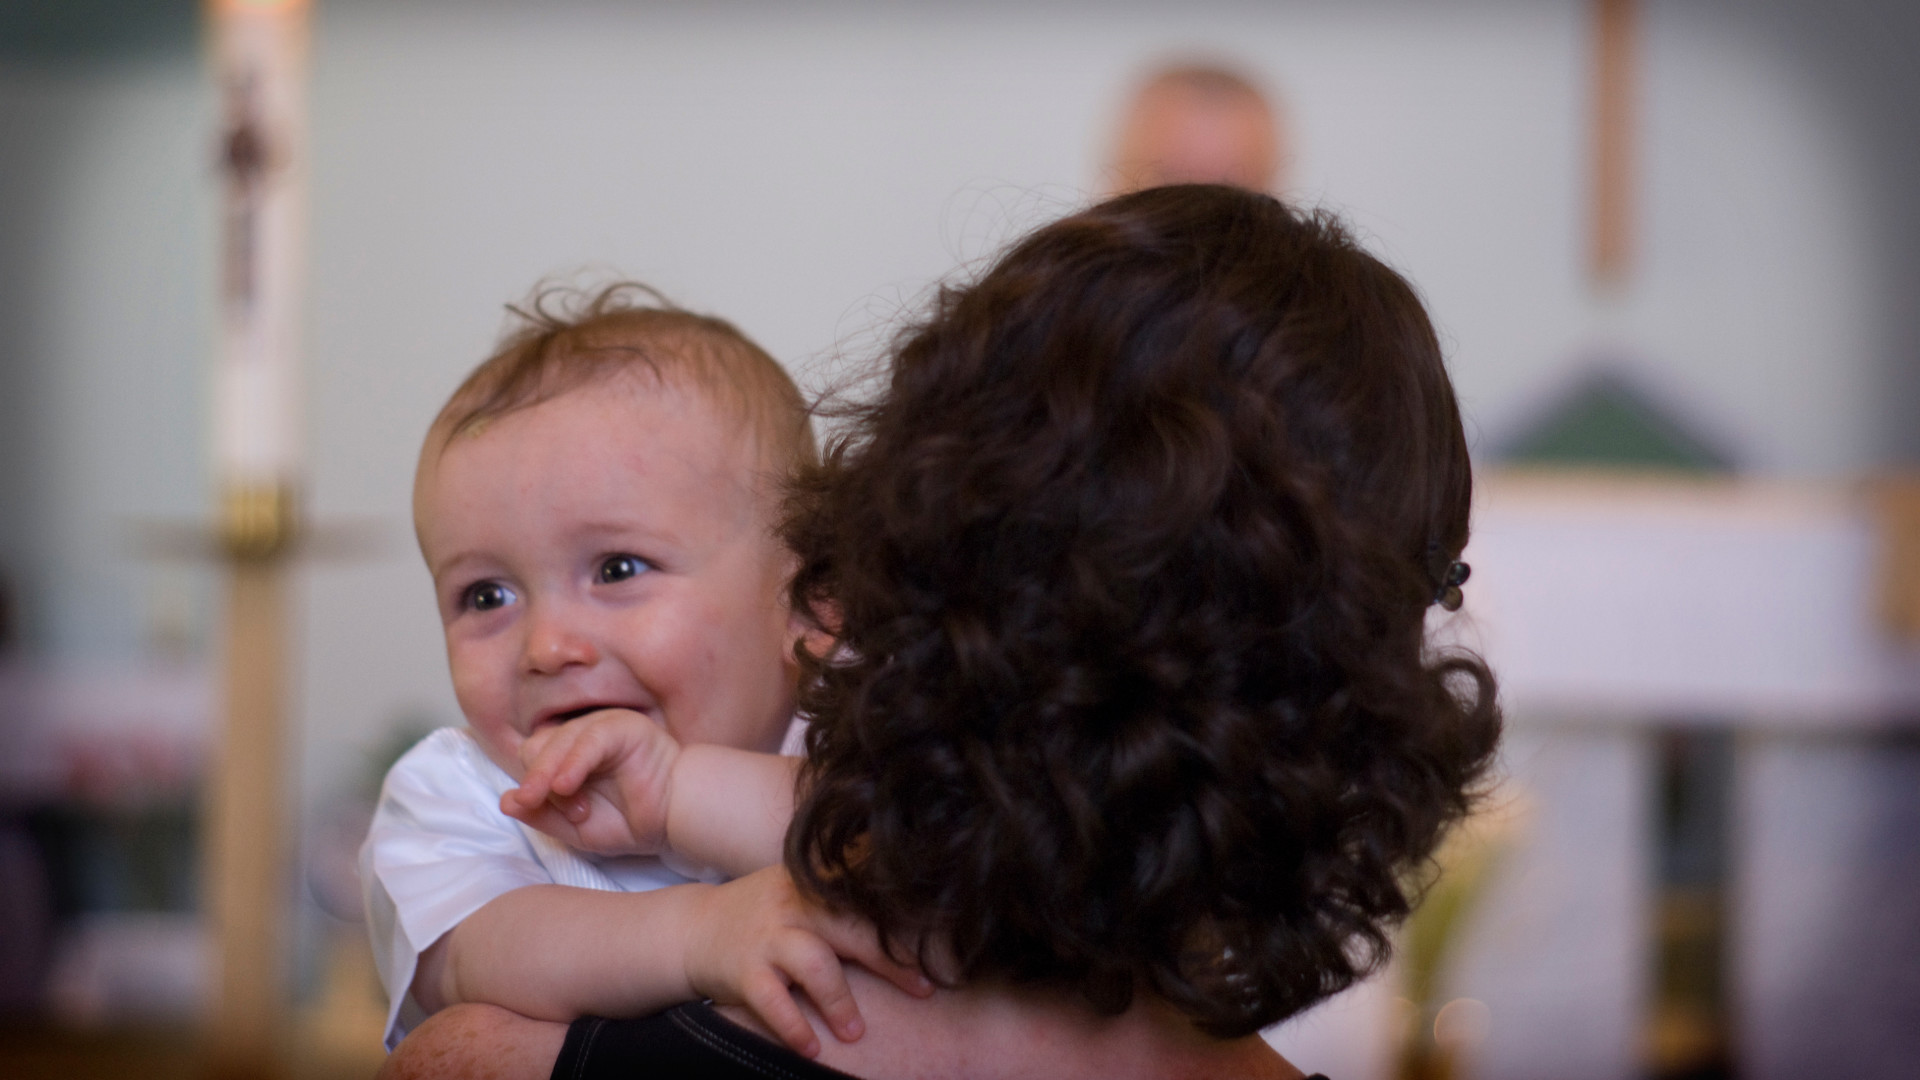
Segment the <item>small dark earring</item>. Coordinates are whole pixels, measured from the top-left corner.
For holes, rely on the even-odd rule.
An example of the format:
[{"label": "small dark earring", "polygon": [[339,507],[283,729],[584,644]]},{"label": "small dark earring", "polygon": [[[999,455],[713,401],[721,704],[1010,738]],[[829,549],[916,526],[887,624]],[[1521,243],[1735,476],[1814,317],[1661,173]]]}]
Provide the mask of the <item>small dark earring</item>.
[{"label": "small dark earring", "polygon": [[1448,566],[1442,578],[1442,584],[1436,594],[1435,601],[1445,610],[1451,612],[1456,611],[1462,606],[1464,598],[1461,588],[1471,576],[1471,565],[1461,561],[1453,561]]}]

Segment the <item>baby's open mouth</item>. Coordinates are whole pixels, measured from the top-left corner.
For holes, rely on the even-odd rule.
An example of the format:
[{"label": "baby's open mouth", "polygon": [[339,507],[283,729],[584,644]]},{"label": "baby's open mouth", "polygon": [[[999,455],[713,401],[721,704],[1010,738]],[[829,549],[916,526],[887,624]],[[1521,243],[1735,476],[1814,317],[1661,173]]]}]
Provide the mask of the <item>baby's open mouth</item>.
[{"label": "baby's open mouth", "polygon": [[543,723],[552,724],[562,724],[599,711],[618,708],[631,708],[631,706],[619,704],[595,703],[552,714],[545,719]]}]

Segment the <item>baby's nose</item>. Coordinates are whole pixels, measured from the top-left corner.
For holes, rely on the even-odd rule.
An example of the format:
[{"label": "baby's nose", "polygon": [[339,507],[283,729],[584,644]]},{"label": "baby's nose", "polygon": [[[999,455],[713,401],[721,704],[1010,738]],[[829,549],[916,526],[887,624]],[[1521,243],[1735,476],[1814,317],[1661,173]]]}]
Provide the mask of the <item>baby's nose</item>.
[{"label": "baby's nose", "polygon": [[524,667],[531,672],[554,673],[567,667],[579,665],[590,666],[597,662],[598,654],[591,638],[559,612],[544,613],[535,611],[525,647]]}]

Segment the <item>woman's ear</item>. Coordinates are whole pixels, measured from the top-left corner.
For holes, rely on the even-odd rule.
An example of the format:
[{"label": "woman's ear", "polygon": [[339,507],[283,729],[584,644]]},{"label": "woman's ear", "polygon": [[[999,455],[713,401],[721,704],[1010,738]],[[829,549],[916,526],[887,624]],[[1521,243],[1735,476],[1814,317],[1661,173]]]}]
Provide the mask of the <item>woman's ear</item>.
[{"label": "woman's ear", "polygon": [[789,613],[788,630],[790,643],[798,644],[814,657],[825,657],[835,645],[835,634],[840,622],[838,608],[830,604],[817,604],[811,615],[795,611]]}]

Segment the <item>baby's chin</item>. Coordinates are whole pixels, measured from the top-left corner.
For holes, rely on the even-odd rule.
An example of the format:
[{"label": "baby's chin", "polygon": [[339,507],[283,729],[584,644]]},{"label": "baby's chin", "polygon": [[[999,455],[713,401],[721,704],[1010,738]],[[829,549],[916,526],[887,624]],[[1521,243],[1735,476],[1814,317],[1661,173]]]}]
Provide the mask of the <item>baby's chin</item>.
[{"label": "baby's chin", "polygon": [[470,724],[468,729],[477,744],[488,758],[517,782],[522,779],[525,770],[520,759],[520,748],[526,739],[516,732],[510,732],[507,736],[485,731],[478,727]]}]

